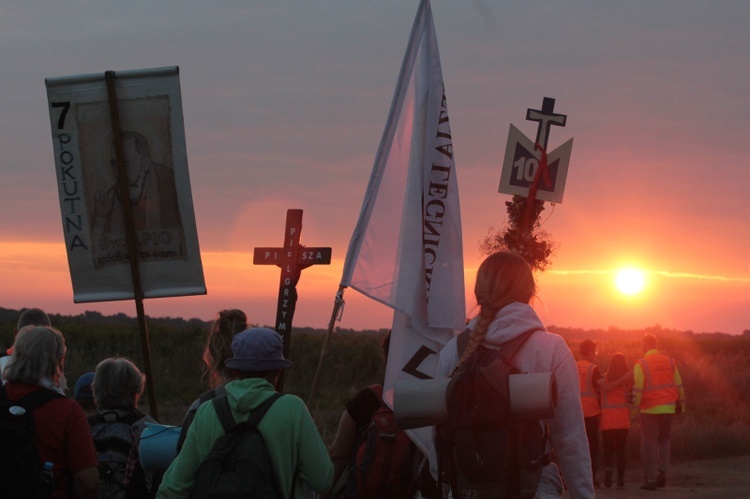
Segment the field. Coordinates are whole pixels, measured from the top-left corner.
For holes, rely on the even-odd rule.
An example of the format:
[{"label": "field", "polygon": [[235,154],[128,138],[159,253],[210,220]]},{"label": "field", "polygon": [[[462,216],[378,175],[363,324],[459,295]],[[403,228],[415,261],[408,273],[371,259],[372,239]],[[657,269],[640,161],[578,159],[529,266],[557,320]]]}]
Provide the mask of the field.
[{"label": "field", "polygon": [[[687,395],[687,412],[676,419],[672,438],[673,457],[676,462],[750,455],[750,336],[731,336],[718,333],[704,334],[667,330],[657,327],[639,331],[549,328],[565,338],[576,356],[579,342],[588,337],[598,343],[600,369],[606,370],[606,360],[616,351],[622,351],[630,363],[640,357],[640,338],[648,331],[660,338],[660,351],[677,358]],[[201,356],[208,325],[200,320],[166,319],[148,319],[148,325],[154,382],[157,396],[158,418],[161,423],[179,425],[187,407],[207,386],[201,372]],[[331,442],[344,403],[361,388],[382,379],[383,365],[378,344],[385,331],[345,331],[337,332],[332,338],[321,374],[316,402],[311,411],[326,442]],[[78,316],[52,316],[53,324],[64,332],[68,346],[66,374],[71,389],[80,374],[93,370],[99,360],[116,355],[129,357],[142,367],[140,338],[134,319],[121,315],[104,317],[94,311]],[[293,331],[290,357],[295,365],[286,372],[285,391],[307,399],[318,364],[324,337],[321,331],[301,328]],[[0,308],[0,346],[9,346],[18,311]],[[631,463],[638,463],[638,423],[636,419],[629,435],[628,454]],[[148,413],[149,403],[145,396],[139,406]]]}]

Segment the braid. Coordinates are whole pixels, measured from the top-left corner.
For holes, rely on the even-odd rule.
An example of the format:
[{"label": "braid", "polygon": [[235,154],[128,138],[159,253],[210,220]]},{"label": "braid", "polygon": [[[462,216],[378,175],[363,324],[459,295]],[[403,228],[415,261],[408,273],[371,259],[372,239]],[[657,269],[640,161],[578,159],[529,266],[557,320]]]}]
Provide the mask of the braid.
[{"label": "braid", "polygon": [[482,307],[480,311],[480,317],[470,334],[470,339],[467,347],[461,358],[451,374],[451,376],[457,371],[484,340],[489,326],[498,310],[490,307]]},{"label": "braid", "polygon": [[489,327],[498,312],[504,307],[514,302],[529,303],[535,292],[535,284],[532,271],[527,262],[518,254],[507,252],[500,252],[489,256],[483,261],[478,270],[475,285],[474,293],[480,308],[480,315],[470,335],[469,343],[466,349],[453,372],[460,368],[477,348],[485,339]]}]

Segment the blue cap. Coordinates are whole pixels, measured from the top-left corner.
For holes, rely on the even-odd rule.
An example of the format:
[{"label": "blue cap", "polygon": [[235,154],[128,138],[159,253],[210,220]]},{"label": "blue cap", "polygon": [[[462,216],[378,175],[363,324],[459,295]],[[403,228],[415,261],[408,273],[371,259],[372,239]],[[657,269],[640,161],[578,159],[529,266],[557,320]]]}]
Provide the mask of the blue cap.
[{"label": "blue cap", "polygon": [[92,384],[94,379],[95,373],[93,372],[88,372],[79,377],[75,385],[74,392],[74,399],[78,401],[88,399],[93,401],[93,393]]}]

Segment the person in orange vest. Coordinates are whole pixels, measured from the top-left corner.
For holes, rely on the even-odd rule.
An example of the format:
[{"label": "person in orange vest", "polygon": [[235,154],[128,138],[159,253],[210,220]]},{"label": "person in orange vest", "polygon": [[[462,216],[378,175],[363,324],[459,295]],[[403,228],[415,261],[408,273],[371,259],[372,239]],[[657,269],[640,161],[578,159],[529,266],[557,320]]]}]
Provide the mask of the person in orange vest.
[{"label": "person in orange vest", "polygon": [[634,383],[635,405],[640,407],[641,445],[641,457],[644,464],[644,482],[640,488],[644,490],[653,490],[665,486],[670,460],[670,437],[672,424],[675,414],[685,411],[685,394],[681,378],[674,359],[660,353],[657,349],[657,340],[653,334],[645,334],[642,341],[644,357],[636,362],[634,369]]},{"label": "person in orange vest", "polygon": [[593,362],[597,352],[597,344],[588,339],[581,342],[579,349],[581,359],[577,361],[581,402],[582,406],[591,462],[593,482],[595,487],[599,487],[599,482],[596,477],[597,473],[598,436],[600,415],[600,390],[598,382],[602,377],[600,370]]},{"label": "person in orange vest", "polygon": [[601,392],[601,413],[600,426],[603,444],[603,458],[605,469],[604,486],[609,489],[612,485],[613,472],[612,467],[616,459],[617,465],[617,490],[625,489],[624,475],[626,462],[626,444],[628,432],[631,426],[628,402],[632,402],[633,373],[622,353],[617,352],[611,356],[606,373],[598,382]]}]

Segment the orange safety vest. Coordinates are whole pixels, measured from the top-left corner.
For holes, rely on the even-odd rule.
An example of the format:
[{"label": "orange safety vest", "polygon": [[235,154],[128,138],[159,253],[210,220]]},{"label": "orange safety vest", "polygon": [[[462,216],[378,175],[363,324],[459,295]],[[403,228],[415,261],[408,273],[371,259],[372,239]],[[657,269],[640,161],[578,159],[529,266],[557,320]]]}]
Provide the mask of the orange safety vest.
[{"label": "orange safety vest", "polygon": [[662,354],[656,353],[645,357],[637,361],[643,372],[644,378],[640,408],[643,410],[662,405],[668,405],[675,406],[679,396],[678,390],[674,381],[674,377],[676,368],[674,359]]},{"label": "orange safety vest", "polygon": [[580,360],[576,362],[578,371],[581,401],[584,417],[590,417],[595,416],[600,413],[599,396],[593,385],[593,373],[596,365],[586,360]]},{"label": "orange safety vest", "polygon": [[602,390],[600,430],[625,429],[631,428],[630,417],[630,411],[626,399],[626,392],[632,383],[622,383],[622,384],[608,391]]}]

